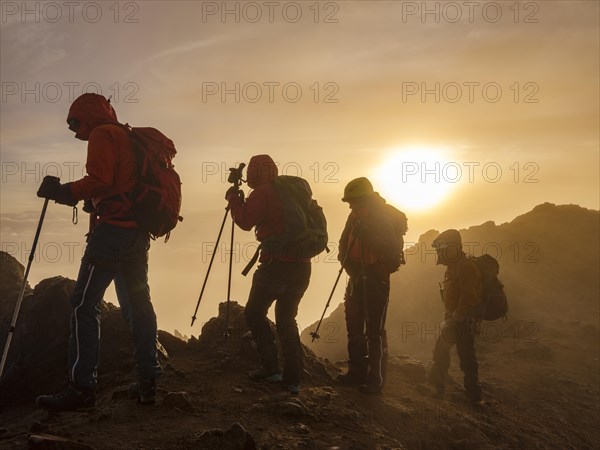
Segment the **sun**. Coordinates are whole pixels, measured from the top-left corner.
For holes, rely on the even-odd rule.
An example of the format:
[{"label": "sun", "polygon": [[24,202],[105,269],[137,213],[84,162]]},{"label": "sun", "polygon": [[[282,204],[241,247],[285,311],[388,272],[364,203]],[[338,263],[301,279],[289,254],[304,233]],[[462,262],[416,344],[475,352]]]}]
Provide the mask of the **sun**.
[{"label": "sun", "polygon": [[387,201],[401,208],[412,211],[422,211],[430,209],[442,203],[455,189],[458,180],[457,171],[461,169],[450,158],[450,149],[438,147],[420,146],[406,146],[391,150],[383,162],[375,171],[373,178],[374,186]]}]

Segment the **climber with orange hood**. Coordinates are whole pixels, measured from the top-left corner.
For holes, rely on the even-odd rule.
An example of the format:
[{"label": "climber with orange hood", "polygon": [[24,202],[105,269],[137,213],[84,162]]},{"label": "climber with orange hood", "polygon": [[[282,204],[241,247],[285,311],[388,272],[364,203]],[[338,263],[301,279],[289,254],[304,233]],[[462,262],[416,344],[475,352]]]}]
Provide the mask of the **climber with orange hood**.
[{"label": "climber with orange hood", "polygon": [[[245,310],[245,318],[261,357],[262,367],[249,373],[249,377],[254,381],[281,382],[286,390],[293,394],[298,393],[303,369],[302,350],[296,320],[299,303],[309,284],[311,269],[310,258],[305,258],[283,255],[271,250],[266,244],[262,249],[259,260],[260,264],[254,274],[251,288]],[[242,229],[248,231],[254,227],[257,240],[263,244],[273,237],[283,235],[285,231],[285,222],[279,192],[275,189],[274,182],[279,170],[269,155],[258,155],[251,158],[247,171],[247,184],[253,190],[245,201],[238,187],[229,188],[226,195],[234,222]],[[276,330],[280,338],[284,360],[283,375],[280,371],[278,354],[274,336],[271,330],[267,316],[268,310],[275,300]]]},{"label": "climber with orange hood", "polygon": [[129,323],[133,333],[138,381],[130,386],[130,395],[142,403],[153,403],[155,395],[155,380],[160,374],[156,345],[157,325],[148,287],[148,266],[149,234],[140,228],[133,217],[127,195],[136,185],[137,171],[133,145],[127,130],[118,122],[116,114],[109,101],[99,94],[87,93],[77,98],[72,104],[67,117],[68,126],[78,139],[88,142],[87,149],[86,176],[74,182],[62,184],[55,177],[45,177],[36,195],[72,206],[81,200],[85,201],[84,210],[91,213],[95,224],[89,233],[76,284],[70,298],[72,309],[68,355],[69,378],[67,388],[55,395],[41,395],[36,402],[39,407],[54,411],[74,410],[95,405],[100,327],[100,303],[109,284],[114,280],[123,315]]}]

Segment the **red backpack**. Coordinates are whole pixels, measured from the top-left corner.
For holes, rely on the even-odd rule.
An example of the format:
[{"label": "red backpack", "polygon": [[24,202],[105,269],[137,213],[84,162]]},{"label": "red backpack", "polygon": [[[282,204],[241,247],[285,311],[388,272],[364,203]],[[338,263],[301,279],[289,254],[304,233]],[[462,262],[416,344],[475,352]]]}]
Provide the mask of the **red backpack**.
[{"label": "red backpack", "polygon": [[122,125],[129,133],[132,140],[136,159],[138,180],[132,192],[130,192],[128,198],[132,205],[131,209],[138,225],[149,233],[153,239],[165,236],[165,242],[169,239],[170,233],[183,218],[179,215],[182,201],[180,177],[174,169],[172,161],[176,154],[174,143],[159,130],[149,127],[132,127],[128,124]]}]

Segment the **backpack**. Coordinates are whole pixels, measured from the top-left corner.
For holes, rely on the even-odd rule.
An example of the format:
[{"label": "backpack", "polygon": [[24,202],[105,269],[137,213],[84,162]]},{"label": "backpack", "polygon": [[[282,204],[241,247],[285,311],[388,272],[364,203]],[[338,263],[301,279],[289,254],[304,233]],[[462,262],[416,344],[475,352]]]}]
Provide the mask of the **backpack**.
[{"label": "backpack", "polygon": [[282,206],[282,214],[284,218],[284,234],[267,238],[261,244],[262,248],[274,256],[282,256],[288,258],[312,258],[327,249],[328,236],[326,219],[322,209],[312,197],[312,192],[308,182],[301,177],[283,175],[275,177],[274,186]]},{"label": "backpack", "polygon": [[290,258],[311,258],[319,254],[324,250],[329,251],[327,244],[328,237],[326,219],[322,209],[312,197],[312,192],[307,181],[299,177],[282,175],[275,178],[274,185],[281,203],[284,220],[285,231],[282,235],[272,236],[262,241],[252,258],[243,270],[242,275],[246,276],[257,261],[260,252],[265,251],[274,256],[284,256]]},{"label": "backpack", "polygon": [[394,231],[398,240],[400,251],[398,255],[391,262],[390,272],[395,272],[399,270],[400,266],[406,264],[403,248],[404,248],[404,236],[408,229],[406,216],[403,212],[388,204],[386,204],[386,212],[392,223]]},{"label": "backpack", "polygon": [[470,257],[477,267],[481,276],[482,284],[482,295],[480,305],[479,315],[483,320],[492,321],[502,318],[506,320],[508,309],[507,297],[504,291],[504,286],[498,278],[499,270],[499,263],[495,258],[488,254],[484,254],[478,257]]},{"label": "backpack", "polygon": [[152,239],[165,236],[165,242],[169,240],[170,233],[183,218],[179,215],[181,207],[181,181],[171,162],[177,152],[172,141],[157,129],[148,127],[132,127],[127,124],[122,125],[128,132],[132,140],[136,159],[138,180],[133,190],[127,196],[130,203],[133,216],[140,227],[149,233]]}]

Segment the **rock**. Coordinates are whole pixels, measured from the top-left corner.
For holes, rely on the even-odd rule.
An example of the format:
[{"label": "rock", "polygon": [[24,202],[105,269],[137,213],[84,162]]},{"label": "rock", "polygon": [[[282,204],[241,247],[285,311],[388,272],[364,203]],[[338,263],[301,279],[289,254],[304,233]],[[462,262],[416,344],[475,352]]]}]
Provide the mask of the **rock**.
[{"label": "rock", "polygon": [[34,421],[30,427],[30,432],[33,433],[41,433],[48,430],[49,426],[38,421]]},{"label": "rock", "polygon": [[403,375],[404,377],[413,382],[420,383],[426,381],[426,369],[424,363],[420,361],[412,359],[404,355],[399,356],[394,356],[389,359],[389,368],[397,371]]},{"label": "rock", "polygon": [[112,401],[113,400],[117,400],[128,399],[128,386],[118,386],[113,392],[111,396]]},{"label": "rock", "polygon": [[191,401],[187,392],[168,392],[165,396],[161,405],[168,408],[177,408],[183,411],[189,412],[193,412],[195,409],[191,402]]},{"label": "rock", "polygon": [[293,418],[298,418],[302,417],[306,415],[306,409],[303,405],[293,401],[277,403],[274,407],[274,412],[279,416]]},{"label": "rock", "polygon": [[301,424],[297,427],[297,431],[302,434],[310,434],[310,428],[307,426],[303,424]]},{"label": "rock", "polygon": [[192,438],[189,443],[194,448],[199,448],[207,450],[255,450],[257,447],[254,439],[240,424],[236,422],[225,432],[221,429],[207,430]]},{"label": "rock", "polygon": [[[75,284],[73,280],[59,276],[43,280],[25,295],[23,301],[4,372],[0,385],[0,404],[5,405],[32,400],[38,395],[60,390],[64,381],[69,333],[69,323],[72,310],[70,302],[70,295]],[[133,344],[131,331],[119,308],[113,304],[101,302],[100,306],[101,324],[101,337],[99,357],[100,385],[118,385],[125,374],[129,374],[134,369]],[[18,262],[10,260],[9,256],[0,252],[3,276],[18,276],[19,271]],[[6,301],[0,301],[0,323],[10,323],[14,307],[14,300]],[[168,333],[161,332],[161,338],[171,342]],[[4,346],[5,334],[0,335],[0,349]],[[8,261],[8,266],[4,267],[4,260]]]},{"label": "rock", "polygon": [[[0,251],[0,298],[5,299],[10,296],[18,295],[24,276],[24,266],[11,255],[3,251]],[[14,304],[7,305],[6,311],[8,312],[12,309],[14,309]],[[0,310],[0,316],[3,315],[4,311]],[[2,306],[0,303],[0,309]]]},{"label": "rock", "polygon": [[252,450],[256,449],[256,444],[254,439],[239,423],[235,422],[223,435],[223,450]]},{"label": "rock", "polygon": [[158,338],[161,343],[166,350],[169,355],[177,355],[183,353],[187,348],[187,343],[163,330],[159,330],[157,334],[158,334]]},{"label": "rock", "polygon": [[88,445],[78,442],[60,437],[47,434],[32,434],[28,440],[28,449],[53,450],[93,450],[94,448]]}]

